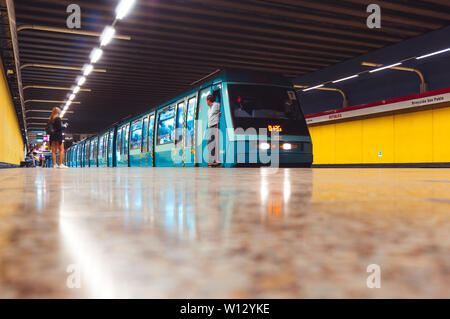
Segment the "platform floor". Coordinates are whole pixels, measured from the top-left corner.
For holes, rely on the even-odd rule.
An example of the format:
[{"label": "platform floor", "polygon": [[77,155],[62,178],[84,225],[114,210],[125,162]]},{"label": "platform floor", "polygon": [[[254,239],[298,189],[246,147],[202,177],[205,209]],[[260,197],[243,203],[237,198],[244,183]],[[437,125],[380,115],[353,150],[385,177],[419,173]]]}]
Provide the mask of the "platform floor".
[{"label": "platform floor", "polygon": [[[450,297],[450,169],[278,169],[180,169],[169,168],[125,169],[0,169],[0,298],[94,297],[181,298],[313,298]],[[368,288],[366,283],[369,264],[378,264],[381,270],[381,288]],[[68,288],[68,281],[72,286],[81,283],[81,288]]]}]

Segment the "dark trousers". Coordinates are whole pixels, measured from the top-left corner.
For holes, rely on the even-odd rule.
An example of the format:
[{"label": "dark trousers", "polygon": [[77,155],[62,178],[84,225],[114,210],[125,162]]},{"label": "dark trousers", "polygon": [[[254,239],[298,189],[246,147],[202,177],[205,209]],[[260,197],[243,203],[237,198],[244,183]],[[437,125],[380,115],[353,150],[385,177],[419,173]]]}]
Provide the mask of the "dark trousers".
[{"label": "dark trousers", "polygon": [[219,139],[219,129],[218,124],[209,127],[209,138],[207,146],[208,146],[209,158],[208,163],[210,164],[214,163],[218,163],[219,159],[219,147],[218,143]]}]

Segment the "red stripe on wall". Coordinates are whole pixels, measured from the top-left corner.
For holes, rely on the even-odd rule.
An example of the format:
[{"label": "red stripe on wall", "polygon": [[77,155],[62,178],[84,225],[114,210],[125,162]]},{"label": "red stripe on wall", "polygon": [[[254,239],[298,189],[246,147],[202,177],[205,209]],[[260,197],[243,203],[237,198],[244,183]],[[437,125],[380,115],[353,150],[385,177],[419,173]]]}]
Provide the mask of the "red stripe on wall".
[{"label": "red stripe on wall", "polygon": [[367,108],[394,103],[417,99],[441,94],[450,93],[450,86],[449,88],[441,89],[427,92],[423,93],[405,96],[391,99],[385,100],[364,104],[338,109],[332,110],[311,114],[305,115],[305,118],[312,118],[331,114],[338,113]]}]

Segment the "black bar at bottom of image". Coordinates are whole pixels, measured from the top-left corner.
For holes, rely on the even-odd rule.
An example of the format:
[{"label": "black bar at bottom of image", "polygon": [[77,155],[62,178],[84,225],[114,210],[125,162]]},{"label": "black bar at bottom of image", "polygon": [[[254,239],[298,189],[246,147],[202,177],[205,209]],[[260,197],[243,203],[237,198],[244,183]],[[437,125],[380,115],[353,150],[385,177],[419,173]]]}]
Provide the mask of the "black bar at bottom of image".
[{"label": "black bar at bottom of image", "polygon": [[11,299],[9,300],[0,300],[0,309],[6,311],[10,308],[16,316],[22,312],[39,313],[47,313],[52,309],[60,309],[72,316],[84,316],[88,313],[91,315],[97,313],[104,315],[110,313],[116,316],[123,316],[128,318],[134,314],[150,318],[264,318],[295,318],[326,315],[344,315],[348,317],[385,316],[393,310],[401,312],[402,314],[429,315],[442,309],[443,311],[447,310],[450,304],[449,300],[420,300],[416,299],[408,300],[404,299],[399,300],[333,299],[250,299],[246,300],[240,299],[165,299],[101,300],[87,299],[77,300],[47,299],[43,300]]}]

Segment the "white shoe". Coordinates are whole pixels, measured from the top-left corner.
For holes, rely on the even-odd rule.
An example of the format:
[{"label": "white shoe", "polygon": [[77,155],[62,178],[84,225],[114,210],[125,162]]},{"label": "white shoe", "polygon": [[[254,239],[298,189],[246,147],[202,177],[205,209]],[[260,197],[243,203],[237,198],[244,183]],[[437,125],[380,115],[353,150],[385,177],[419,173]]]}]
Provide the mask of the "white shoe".
[{"label": "white shoe", "polygon": [[58,166],[60,167],[58,168],[63,169],[68,169],[68,167],[66,165],[62,164]]},{"label": "white shoe", "polygon": [[61,167],[57,164],[52,167],[57,169]]}]

